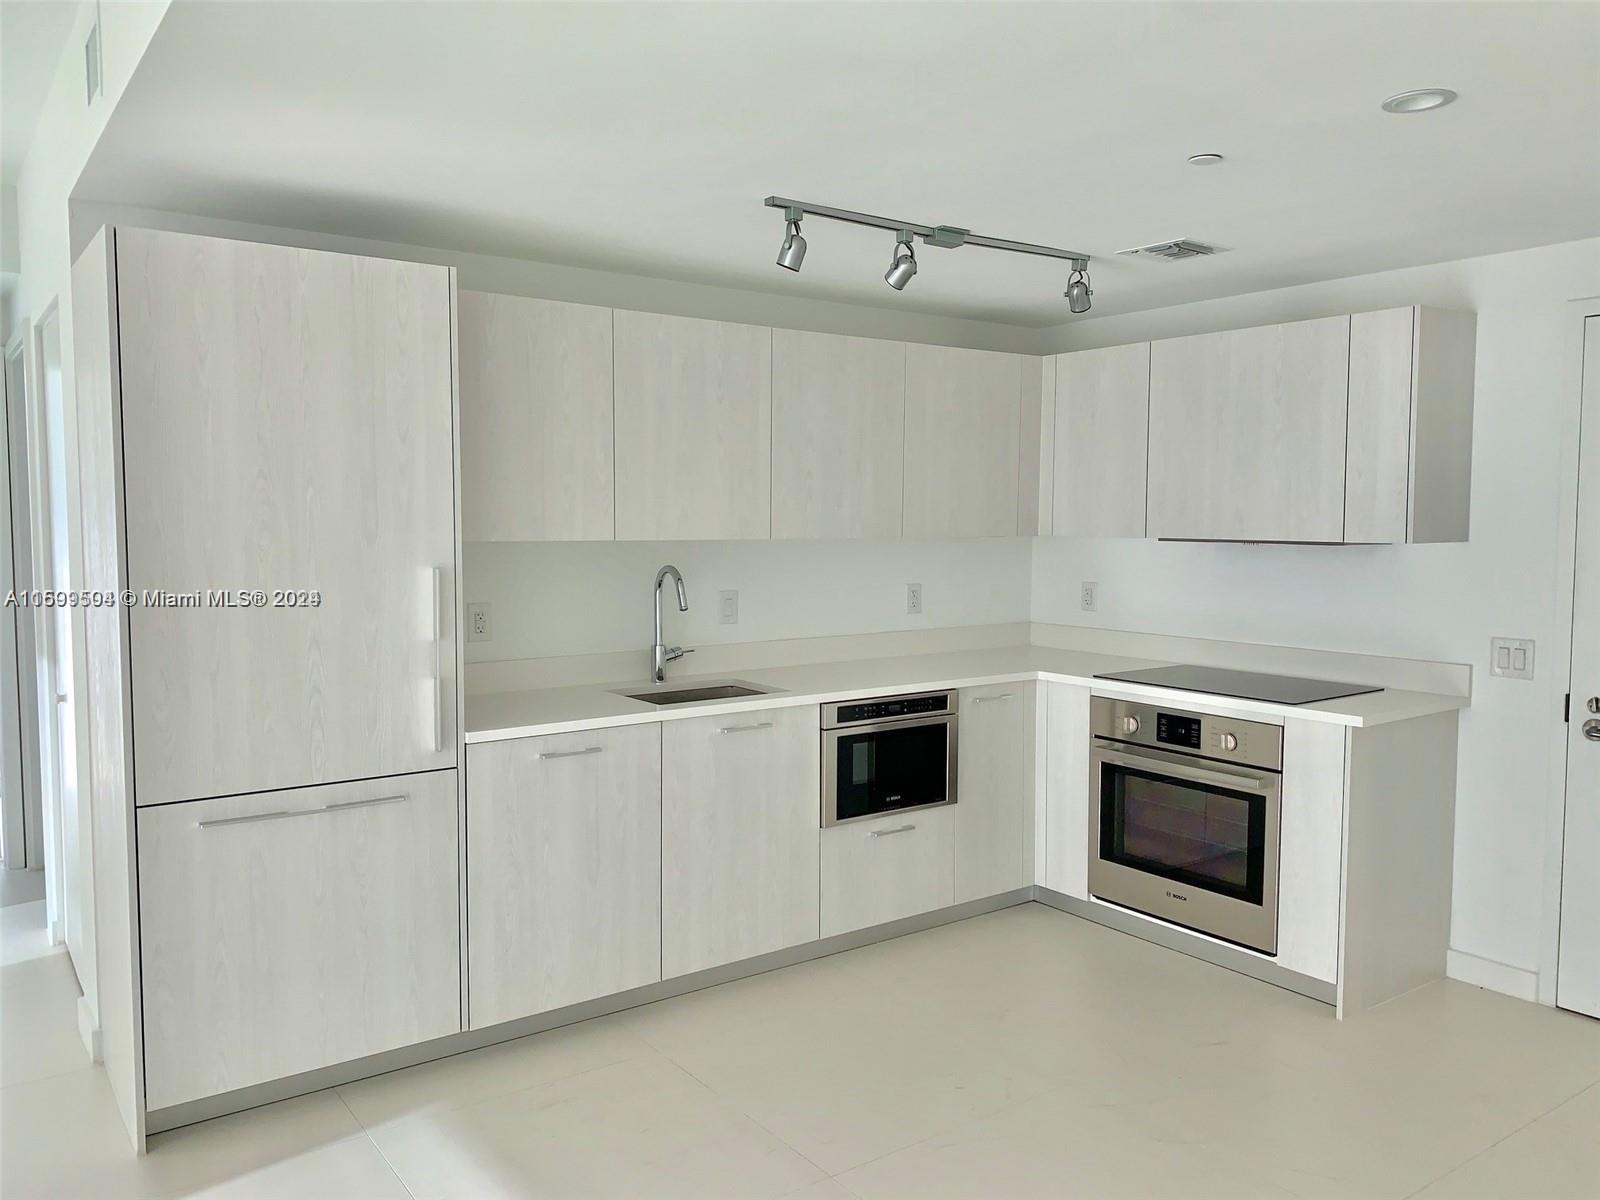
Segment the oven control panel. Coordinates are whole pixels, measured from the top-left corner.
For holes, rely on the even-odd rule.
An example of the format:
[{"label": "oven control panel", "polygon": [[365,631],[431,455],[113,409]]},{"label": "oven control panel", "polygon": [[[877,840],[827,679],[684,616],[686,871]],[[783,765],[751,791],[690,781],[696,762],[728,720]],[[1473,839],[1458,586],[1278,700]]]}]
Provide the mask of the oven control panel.
[{"label": "oven control panel", "polygon": [[1091,699],[1091,732],[1095,737],[1158,748],[1278,771],[1282,769],[1283,730],[1277,725],[1093,695]]},{"label": "oven control panel", "polygon": [[826,705],[823,712],[823,724],[824,728],[952,713],[955,708],[955,693],[946,691],[880,698]]}]

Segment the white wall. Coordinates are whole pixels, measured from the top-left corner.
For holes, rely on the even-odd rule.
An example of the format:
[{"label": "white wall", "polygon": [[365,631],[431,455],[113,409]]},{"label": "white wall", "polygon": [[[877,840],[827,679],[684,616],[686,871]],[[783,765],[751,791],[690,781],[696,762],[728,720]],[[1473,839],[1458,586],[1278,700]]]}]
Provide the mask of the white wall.
[{"label": "white wall", "polygon": [[[860,542],[468,543],[463,564],[467,603],[490,603],[493,641],[466,644],[469,663],[647,649],[651,641],[651,590],[657,568],[668,562],[680,567],[685,579],[691,609],[679,614],[668,583],[663,600],[664,641],[687,646],[1028,621],[1030,545],[1024,538],[951,542]],[[739,591],[739,624],[719,624],[717,592]],[[906,614],[906,583],[922,583],[925,609],[920,616]],[[692,658],[681,669],[695,670]]]},{"label": "white wall", "polygon": [[[1033,553],[1031,609],[1033,620],[1471,663],[1475,666],[1472,708],[1461,718],[1452,947],[1529,972],[1554,969],[1547,946],[1551,796],[1561,787],[1551,750],[1566,689],[1567,665],[1556,656],[1566,618],[1557,589],[1563,477],[1576,434],[1577,392],[1568,376],[1573,299],[1600,295],[1599,239],[1075,324],[1058,331],[1059,349],[1081,348],[1418,302],[1478,311],[1477,364],[1471,537],[1466,544],[1404,547],[1295,547],[1039,539]],[[1532,682],[1491,678],[1487,671],[1489,639],[1497,635],[1534,638],[1543,652]],[[1081,580],[1099,582],[1098,611],[1084,614],[1077,605]]]}]

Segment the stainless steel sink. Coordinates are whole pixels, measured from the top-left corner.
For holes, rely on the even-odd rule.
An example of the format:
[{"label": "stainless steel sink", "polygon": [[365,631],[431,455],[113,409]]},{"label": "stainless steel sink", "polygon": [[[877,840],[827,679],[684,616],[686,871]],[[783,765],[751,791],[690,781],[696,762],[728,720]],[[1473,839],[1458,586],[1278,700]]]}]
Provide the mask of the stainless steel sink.
[{"label": "stainless steel sink", "polygon": [[776,690],[737,681],[725,681],[689,687],[675,688],[664,685],[654,688],[615,691],[615,694],[661,706],[771,694]]}]

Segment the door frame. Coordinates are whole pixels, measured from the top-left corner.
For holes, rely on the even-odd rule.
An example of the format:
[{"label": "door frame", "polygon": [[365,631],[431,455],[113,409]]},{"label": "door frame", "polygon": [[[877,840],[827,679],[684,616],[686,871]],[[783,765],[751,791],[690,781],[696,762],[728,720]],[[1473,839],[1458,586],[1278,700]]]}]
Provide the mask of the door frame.
[{"label": "door frame", "polygon": [[[1570,688],[1573,661],[1573,630],[1577,617],[1575,589],[1578,541],[1578,494],[1580,469],[1585,335],[1587,320],[1600,317],[1600,295],[1569,301],[1564,318],[1567,326],[1563,386],[1568,406],[1565,427],[1573,432],[1561,454],[1554,652],[1549,658],[1563,674],[1558,681],[1557,700]],[[1553,718],[1549,746],[1549,776],[1557,785],[1548,789],[1544,883],[1541,910],[1540,949],[1536,1000],[1547,1006],[1555,1006],[1559,965],[1560,922],[1565,826],[1568,792],[1569,723]],[[1600,476],[1600,463],[1591,464],[1591,471]]]},{"label": "door frame", "polygon": [[[4,829],[0,833],[5,852],[5,869],[15,870],[37,865],[42,855],[31,803],[37,798],[29,784],[24,682],[33,680],[32,664],[24,665],[24,655],[33,653],[32,639],[23,637],[27,610],[15,606],[0,617],[6,624],[0,635],[8,644],[14,671],[13,678],[0,679],[0,687],[16,700],[15,727],[0,737],[3,759],[0,763],[4,784]],[[15,478],[12,452],[14,415],[26,418],[29,366],[27,359],[32,323],[25,318],[2,349],[4,380],[0,393],[0,452],[4,458],[6,544],[10,561],[3,565],[12,590],[18,590],[17,561],[21,552],[31,553],[31,537],[23,548],[16,544],[19,498],[24,516],[29,512],[27,480]],[[12,395],[12,363],[16,363],[21,395]],[[1,703],[0,710],[9,726],[12,718]],[[31,564],[23,584],[31,582]]]}]

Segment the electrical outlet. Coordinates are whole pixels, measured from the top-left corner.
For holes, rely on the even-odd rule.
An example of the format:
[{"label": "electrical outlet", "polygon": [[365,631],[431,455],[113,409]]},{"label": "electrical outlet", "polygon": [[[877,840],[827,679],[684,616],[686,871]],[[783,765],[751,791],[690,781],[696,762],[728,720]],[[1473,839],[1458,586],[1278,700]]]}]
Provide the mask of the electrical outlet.
[{"label": "electrical outlet", "polygon": [[1534,678],[1534,641],[1527,639],[1492,638],[1491,645],[1490,674],[1499,677],[1530,680]]},{"label": "electrical outlet", "polygon": [[739,624],[739,595],[737,590],[725,590],[719,592],[719,623],[729,625]]},{"label": "electrical outlet", "polygon": [[487,603],[467,604],[467,642],[487,642],[491,640],[490,607]]},{"label": "electrical outlet", "polygon": [[906,590],[906,610],[908,614],[916,615],[923,613],[923,602],[922,585],[918,583],[908,583]]},{"label": "electrical outlet", "polygon": [[1092,612],[1096,610],[1097,602],[1097,593],[1098,583],[1091,581],[1083,581],[1080,586],[1080,606],[1082,610]]}]

